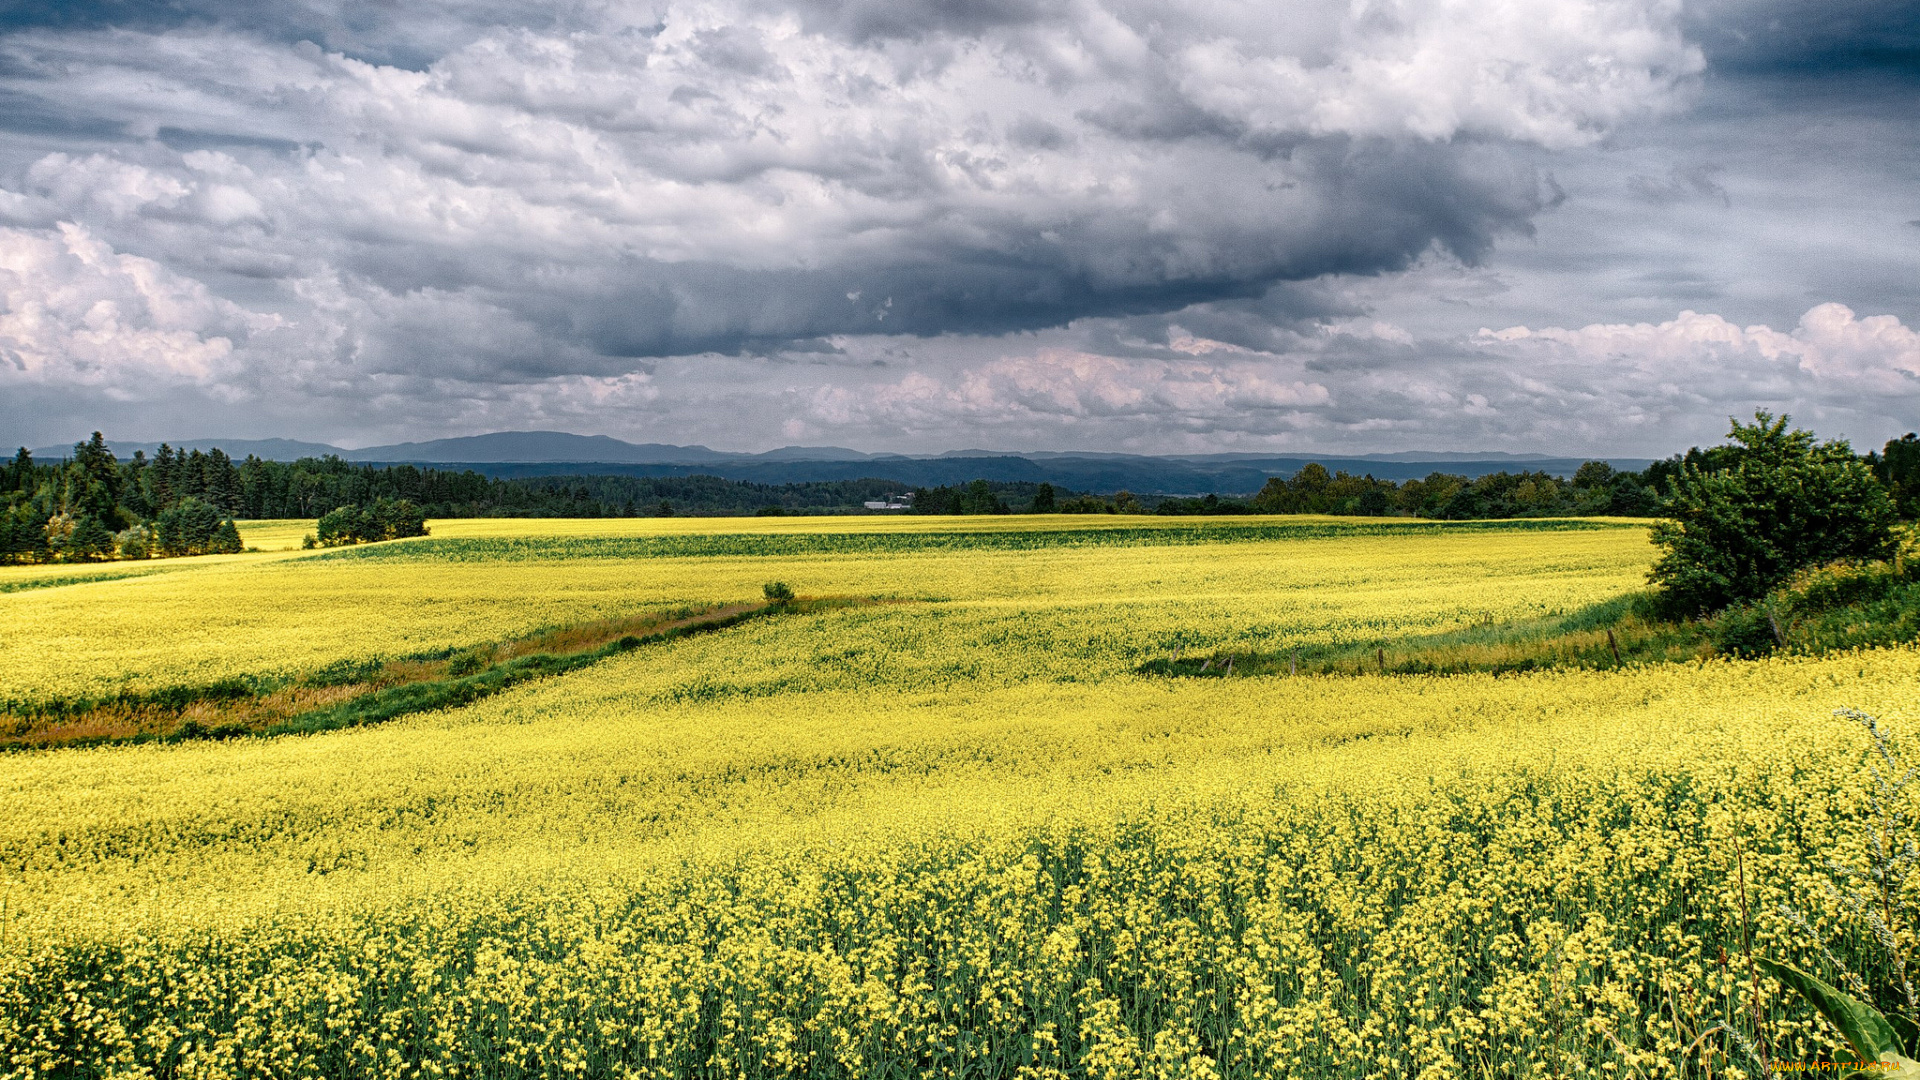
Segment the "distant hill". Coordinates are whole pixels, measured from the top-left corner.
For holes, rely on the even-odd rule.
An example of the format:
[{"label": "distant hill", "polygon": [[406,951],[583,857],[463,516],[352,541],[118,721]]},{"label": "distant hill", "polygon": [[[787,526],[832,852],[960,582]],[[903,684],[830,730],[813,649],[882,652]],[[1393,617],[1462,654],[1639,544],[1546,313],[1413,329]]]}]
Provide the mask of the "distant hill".
[{"label": "distant hill", "polygon": [[[1124,489],[1143,495],[1244,495],[1259,490],[1271,476],[1290,476],[1312,460],[1330,469],[1400,481],[1439,471],[1471,477],[1525,468],[1569,477],[1585,459],[1530,459],[1526,461],[1385,462],[1333,457],[1263,458],[1233,463],[1209,463],[1140,456],[1051,456],[1041,459],[1010,455],[987,457],[896,458],[878,461],[739,461],[699,465],[583,463],[461,463],[460,467],[503,478],[567,475],[684,476],[700,474],[773,485],[880,478],[918,487],[961,484],[977,479],[1004,482],[1048,482],[1071,489],[1108,494]],[[1648,459],[1609,459],[1616,468],[1637,471],[1647,466]]]},{"label": "distant hill", "polygon": [[[431,465],[472,470],[495,477],[618,475],[640,477],[707,475],[771,485],[883,478],[909,487],[961,484],[976,479],[1015,483],[1050,482],[1063,487],[1106,494],[1125,489],[1144,495],[1248,494],[1259,489],[1270,476],[1290,476],[1311,461],[1333,470],[1403,481],[1440,471],[1473,477],[1524,468],[1568,476],[1586,459],[1499,453],[1464,454],[1451,452],[1344,455],[1233,453],[1165,456],[1090,452],[1002,452],[974,449],[931,455],[870,454],[841,447],[787,447],[756,454],[716,451],[707,447],[652,443],[638,444],[605,437],[532,430],[349,449],[295,440],[193,439],[172,443],[176,448],[205,450],[217,447],[236,459],[251,455],[282,461],[333,454],[352,462]],[[158,443],[111,442],[115,454],[126,458],[137,450],[155,453]],[[58,459],[72,453],[70,445],[33,450],[36,459]],[[1640,470],[1648,459],[1608,459],[1617,469]]]},{"label": "distant hill", "polygon": [[698,463],[739,459],[742,455],[714,451],[704,446],[681,446],[666,444],[635,444],[605,436],[584,436],[561,432],[509,432],[371,447],[346,452],[341,455],[349,460],[423,463],[496,462]]},{"label": "distant hill", "polygon": [[[219,449],[236,459],[243,459],[250,454],[268,460],[293,461],[305,457],[319,457],[331,454],[344,456],[350,452],[332,445],[285,439],[241,439],[206,438],[201,439],[167,440],[174,449],[186,451]],[[109,440],[108,444],[113,453],[121,459],[129,458],[137,451],[143,451],[149,456],[154,455],[162,444],[158,442],[138,442]],[[74,444],[29,449],[35,460],[54,460],[72,456]]]}]

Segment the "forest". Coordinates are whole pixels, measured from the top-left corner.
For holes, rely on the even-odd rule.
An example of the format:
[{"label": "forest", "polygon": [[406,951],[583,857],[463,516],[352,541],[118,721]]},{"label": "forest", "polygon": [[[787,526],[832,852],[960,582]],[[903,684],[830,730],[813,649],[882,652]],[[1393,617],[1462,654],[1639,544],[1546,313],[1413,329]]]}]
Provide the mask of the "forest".
[{"label": "forest", "polygon": [[[241,550],[234,520],[334,518],[333,528],[320,528],[319,542],[410,534],[416,518],[669,516],[681,513],[725,515],[846,513],[858,511],[864,502],[906,492],[906,485],[882,479],[766,485],[707,476],[671,477],[579,476],[494,479],[473,471],[349,463],[332,456],[280,463],[251,456],[237,462],[219,449],[178,452],[164,444],[152,458],[139,451],[125,461],[117,459],[98,432],[59,462],[36,461],[24,447],[0,467],[0,562],[82,561],[111,558],[217,553]],[[376,529],[360,521],[380,508],[394,508],[408,524],[396,530],[386,522]]]}]

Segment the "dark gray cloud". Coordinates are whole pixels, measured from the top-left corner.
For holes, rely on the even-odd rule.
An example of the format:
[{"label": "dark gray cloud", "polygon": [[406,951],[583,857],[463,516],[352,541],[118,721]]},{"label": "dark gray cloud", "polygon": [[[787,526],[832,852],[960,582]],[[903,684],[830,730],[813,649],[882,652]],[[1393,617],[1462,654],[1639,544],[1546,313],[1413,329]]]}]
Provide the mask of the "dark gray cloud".
[{"label": "dark gray cloud", "polygon": [[1715,68],[1734,74],[1763,76],[1784,71],[1852,73],[1869,66],[1920,72],[1920,2],[1913,0],[1707,0],[1688,5],[1684,22],[1690,39],[1698,41]]},{"label": "dark gray cloud", "polygon": [[540,29],[561,29],[578,9],[567,3],[535,4],[506,0],[287,0],[270,3],[237,3],[232,0],[18,0],[0,7],[0,33],[37,30],[73,32],[116,31],[155,34],[178,32],[216,32],[281,43],[314,42],[321,47],[369,61],[419,69],[495,26],[519,26]]},{"label": "dark gray cloud", "polygon": [[[1672,6],[1652,0],[1549,0],[1524,12],[1486,5],[1299,5],[1280,26],[1262,9],[1117,0],[1096,3],[699,0],[653,4],[453,2],[166,3],[12,5],[0,19],[0,386],[9,392],[0,423],[42,442],[110,416],[156,436],[216,430],[370,440],[532,425],[742,444],[780,436],[930,450],[949,442],[1271,443],[1539,438],[1560,408],[1677,419],[1674,409],[1578,386],[1580,365],[1537,363],[1555,386],[1515,393],[1504,370],[1537,344],[1487,346],[1477,329],[1672,321],[1684,305],[1786,328],[1828,300],[1915,320],[1881,302],[1914,260],[1910,230],[1884,230],[1843,261],[1781,243],[1794,204],[1780,177],[1852,168],[1871,192],[1818,238],[1838,252],[1866,206],[1911,219],[1913,122],[1898,111],[1915,4]],[[1787,264],[1768,292],[1739,277],[1739,258],[1758,249]],[[1791,365],[1784,392],[1819,395],[1832,375]]]}]

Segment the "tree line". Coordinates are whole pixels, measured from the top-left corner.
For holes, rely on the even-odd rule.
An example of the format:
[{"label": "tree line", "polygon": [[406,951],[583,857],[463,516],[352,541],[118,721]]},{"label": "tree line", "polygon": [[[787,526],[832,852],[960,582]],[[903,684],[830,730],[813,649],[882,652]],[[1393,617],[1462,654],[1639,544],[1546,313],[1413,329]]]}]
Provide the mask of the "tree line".
[{"label": "tree line", "polygon": [[57,465],[38,465],[23,447],[0,473],[0,561],[79,561],[120,557],[136,558],[240,552],[240,537],[222,491],[217,502],[201,497],[210,493],[200,475],[191,489],[183,484],[181,462],[169,453],[165,472],[149,474],[152,463],[138,453],[133,462],[118,462],[97,431],[88,441],[76,445],[73,457]]},{"label": "tree line", "polygon": [[[1148,513],[1171,515],[1308,513],[1353,516],[1405,515],[1437,520],[1458,520],[1577,516],[1659,517],[1668,514],[1675,483],[1690,473],[1723,473],[1735,465],[1742,451],[1738,443],[1704,448],[1695,447],[1637,471],[1617,470],[1605,461],[1586,461],[1568,478],[1542,471],[1496,472],[1475,478],[1438,471],[1401,482],[1329,469],[1311,462],[1290,477],[1271,477],[1259,492],[1247,498],[1139,496],[1123,490],[1107,497],[1057,490],[1052,484],[1012,484],[975,480],[972,484],[915,489],[913,512],[927,514],[1061,513]],[[1855,461],[1883,487],[1901,518],[1920,518],[1920,436],[1911,433],[1887,443],[1883,449],[1856,456],[1844,440],[1821,444]]]},{"label": "tree line", "polygon": [[593,476],[496,479],[474,471],[350,463],[332,455],[283,463],[250,456],[238,462],[220,450],[176,450],[165,444],[151,458],[141,450],[120,461],[97,432],[63,461],[39,462],[23,447],[9,463],[0,458],[0,562],[79,561],[240,551],[236,520],[319,518],[315,539],[321,546],[422,534],[424,518],[499,517],[625,517],[685,514],[800,514],[848,512],[909,489],[895,480],[870,479],[770,485],[705,476],[667,477]]},{"label": "tree line", "polygon": [[[237,520],[334,516],[323,543],[409,535],[424,518],[489,517],[622,517],[685,514],[843,513],[908,489],[894,481],[871,479],[768,485],[701,475],[681,477],[581,476],[496,479],[474,471],[350,463],[333,456],[280,463],[251,456],[237,462],[218,449],[179,451],[165,445],[150,459],[143,451],[118,461],[98,431],[63,462],[37,463],[24,448],[0,468],[0,562],[62,561],[239,551]],[[1027,482],[989,482],[913,489],[913,512],[923,514],[1068,513],[1150,513],[1169,514],[1299,513],[1463,519],[1593,515],[1652,517],[1670,514],[1674,486],[1684,475],[1726,472],[1741,453],[1737,445],[1692,449],[1634,472],[1591,460],[1566,479],[1540,471],[1500,472],[1473,478],[1441,472],[1402,482],[1330,471],[1315,462],[1245,498],[1137,496],[1125,491],[1102,496]],[[1844,442],[1821,444],[1861,464],[1903,519],[1920,517],[1920,436],[1909,434],[1857,458]]]},{"label": "tree line", "polygon": [[[997,484],[979,479],[968,485],[915,489],[914,512],[928,514],[1057,513],[1148,513],[1171,515],[1304,513],[1361,516],[1407,515],[1435,519],[1467,519],[1587,515],[1652,516],[1660,512],[1659,480],[1642,473],[1616,471],[1605,462],[1586,462],[1571,479],[1539,471],[1503,472],[1472,478],[1439,472],[1403,482],[1328,470],[1320,463],[1309,463],[1291,477],[1272,477],[1258,493],[1246,498],[1141,496],[1124,490],[1106,497],[1056,489],[1052,484]],[[1662,461],[1646,472],[1665,468]]]}]

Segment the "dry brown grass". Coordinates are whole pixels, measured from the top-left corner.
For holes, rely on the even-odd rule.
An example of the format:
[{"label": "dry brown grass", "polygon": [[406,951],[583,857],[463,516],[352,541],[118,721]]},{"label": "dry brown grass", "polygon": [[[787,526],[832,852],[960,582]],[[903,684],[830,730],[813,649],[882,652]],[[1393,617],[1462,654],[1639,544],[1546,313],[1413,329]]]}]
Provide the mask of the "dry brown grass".
[{"label": "dry brown grass", "polygon": [[[263,731],[310,712],[341,704],[390,687],[455,678],[519,658],[537,655],[571,656],[603,649],[626,638],[645,638],[719,625],[772,610],[775,604],[741,603],[601,620],[550,629],[522,638],[474,646],[439,658],[412,658],[387,661],[361,679],[333,685],[290,684],[248,697],[210,697],[180,705],[122,700],[102,702],[80,710],[0,714],[0,750],[178,737],[188,734],[241,734]],[[885,602],[831,597],[799,599],[784,605],[784,610],[808,611]]]},{"label": "dry brown grass", "polygon": [[390,678],[380,682],[359,682],[329,686],[290,685],[250,699],[200,700],[178,707],[147,703],[109,702],[78,713],[50,717],[6,715],[0,722],[7,728],[0,736],[0,747],[36,747],[171,736],[193,724],[207,731],[238,729],[257,730],[308,711],[339,703],[403,680]]}]

